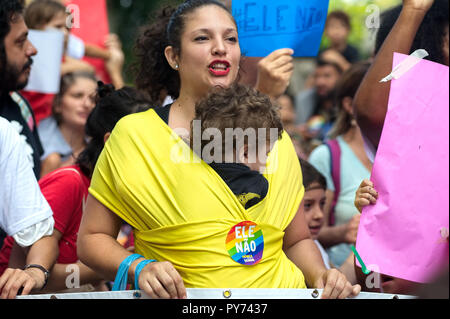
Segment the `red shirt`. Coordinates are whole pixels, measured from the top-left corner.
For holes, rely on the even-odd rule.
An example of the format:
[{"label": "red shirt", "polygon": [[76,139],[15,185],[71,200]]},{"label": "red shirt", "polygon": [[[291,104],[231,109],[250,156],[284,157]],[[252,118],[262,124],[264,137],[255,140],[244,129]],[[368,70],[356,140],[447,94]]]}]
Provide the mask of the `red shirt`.
[{"label": "red shirt", "polygon": [[[56,263],[66,264],[75,263],[78,261],[76,243],[80,224],[83,212],[83,207],[87,198],[90,181],[80,170],[78,166],[71,166],[59,169],[47,175],[39,181],[40,188],[44,196],[52,209],[55,222],[55,229],[62,233],[62,237],[59,243],[59,255]],[[11,248],[14,241],[13,237],[8,237],[5,241],[0,253],[0,275],[7,269]]]}]

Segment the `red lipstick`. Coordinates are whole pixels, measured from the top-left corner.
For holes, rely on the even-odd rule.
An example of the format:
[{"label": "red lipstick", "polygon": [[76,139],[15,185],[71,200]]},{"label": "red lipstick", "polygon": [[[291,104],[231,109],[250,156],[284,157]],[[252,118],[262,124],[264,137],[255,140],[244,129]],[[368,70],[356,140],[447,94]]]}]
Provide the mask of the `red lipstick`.
[{"label": "red lipstick", "polygon": [[225,76],[229,74],[230,70],[230,64],[228,61],[222,60],[215,60],[209,65],[209,69],[210,73],[216,76]]}]

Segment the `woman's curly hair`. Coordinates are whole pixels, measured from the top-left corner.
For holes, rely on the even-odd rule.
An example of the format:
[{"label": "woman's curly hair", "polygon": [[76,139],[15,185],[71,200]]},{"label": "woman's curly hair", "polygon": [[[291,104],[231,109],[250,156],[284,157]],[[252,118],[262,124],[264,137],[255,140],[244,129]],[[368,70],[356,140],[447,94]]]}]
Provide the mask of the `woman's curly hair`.
[{"label": "woman's curly hair", "polygon": [[[443,49],[444,45],[446,29],[449,24],[449,0],[435,0],[435,2],[427,13],[415,37],[411,50],[413,52],[418,49],[425,49],[429,54],[428,59],[435,62],[441,63],[445,62]],[[402,9],[402,4],[382,13],[381,24],[377,35],[375,47],[375,55],[379,51],[385,40],[392,29],[398,18]]]}]

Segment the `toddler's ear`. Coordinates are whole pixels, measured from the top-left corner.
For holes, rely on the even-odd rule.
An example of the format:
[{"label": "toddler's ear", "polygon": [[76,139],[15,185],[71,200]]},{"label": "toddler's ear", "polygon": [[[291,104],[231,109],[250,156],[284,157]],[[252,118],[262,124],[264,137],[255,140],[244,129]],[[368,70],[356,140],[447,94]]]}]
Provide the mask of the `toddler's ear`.
[{"label": "toddler's ear", "polygon": [[250,163],[249,155],[248,150],[248,145],[243,145],[239,150],[237,154],[239,163],[247,164]]},{"label": "toddler's ear", "polygon": [[109,138],[111,134],[111,132],[107,132],[104,136],[104,143],[106,143],[106,142]]}]

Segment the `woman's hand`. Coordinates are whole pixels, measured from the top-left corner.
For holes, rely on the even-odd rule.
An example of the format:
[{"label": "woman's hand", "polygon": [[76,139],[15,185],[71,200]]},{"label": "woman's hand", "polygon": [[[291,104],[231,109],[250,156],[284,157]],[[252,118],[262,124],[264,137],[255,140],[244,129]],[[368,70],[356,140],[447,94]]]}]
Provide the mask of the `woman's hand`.
[{"label": "woman's hand", "polygon": [[284,93],[289,85],[294,69],[293,58],[294,51],[291,49],[280,49],[273,52],[258,63],[258,74],[256,88],[259,91],[273,98],[277,98]]},{"label": "woman's hand", "polygon": [[186,299],[187,297],[186,290],[182,278],[170,262],[154,262],[145,266],[139,276],[139,287],[147,293],[151,297],[154,299]]},{"label": "woman's hand", "polygon": [[360,293],[361,289],[361,285],[352,285],[342,273],[336,269],[330,269],[325,271],[315,283],[315,287],[322,289],[323,287],[322,299],[344,299],[348,297],[355,297]]},{"label": "woman's hand", "polygon": [[375,204],[378,198],[378,192],[372,187],[374,187],[373,183],[369,180],[365,179],[360,185],[356,193],[355,198],[354,204],[360,213],[362,213],[362,208],[371,204]]},{"label": "woman's hand", "polygon": [[431,7],[434,3],[434,0],[403,0],[403,6],[405,9],[409,8],[417,10],[419,10],[427,12]]}]

